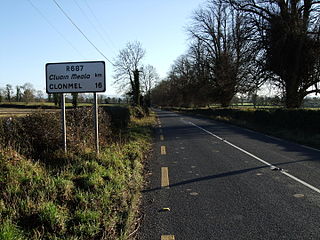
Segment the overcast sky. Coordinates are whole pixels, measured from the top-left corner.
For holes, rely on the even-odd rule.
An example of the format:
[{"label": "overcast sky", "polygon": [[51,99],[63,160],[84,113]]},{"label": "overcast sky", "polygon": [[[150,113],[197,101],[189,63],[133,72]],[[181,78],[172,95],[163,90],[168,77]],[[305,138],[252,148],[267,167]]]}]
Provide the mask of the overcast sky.
[{"label": "overcast sky", "polygon": [[[124,48],[128,41],[140,41],[147,52],[143,63],[155,66],[162,78],[166,76],[170,66],[177,57],[185,52],[188,46],[187,35],[185,28],[190,20],[193,12],[205,1],[201,0],[56,0],[75,23],[104,55],[113,62],[120,49]],[[101,60],[106,61],[107,82],[107,89],[106,94],[111,95],[118,94],[112,78],[113,72],[112,65],[97,52],[62,13],[52,0],[3,0],[0,10],[1,31],[0,44],[0,88],[4,88],[6,84],[21,85],[28,82],[33,84],[36,89],[45,91],[45,64],[55,62],[94,60]]]}]

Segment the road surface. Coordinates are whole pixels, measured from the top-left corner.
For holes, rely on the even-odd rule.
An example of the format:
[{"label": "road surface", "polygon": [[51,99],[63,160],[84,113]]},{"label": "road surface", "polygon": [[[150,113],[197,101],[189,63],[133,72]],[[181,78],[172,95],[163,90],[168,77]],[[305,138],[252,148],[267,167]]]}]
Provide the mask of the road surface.
[{"label": "road surface", "polygon": [[166,111],[156,111],[159,118],[159,124],[156,130],[156,138],[153,157],[149,164],[150,174],[149,183],[143,191],[143,204],[142,208],[143,218],[138,236],[142,240],[168,240],[249,239],[320,239],[320,151],[284,141],[230,125],[202,118],[186,116]]}]

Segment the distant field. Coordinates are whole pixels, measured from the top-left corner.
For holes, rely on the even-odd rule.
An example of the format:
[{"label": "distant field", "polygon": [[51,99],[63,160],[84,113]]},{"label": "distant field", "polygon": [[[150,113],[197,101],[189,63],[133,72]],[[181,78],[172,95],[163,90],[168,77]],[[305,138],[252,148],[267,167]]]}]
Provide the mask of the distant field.
[{"label": "distant field", "polygon": [[[17,106],[21,106],[22,108],[26,107],[30,108],[29,107],[33,108],[32,107],[36,108],[39,107],[43,108],[50,107],[55,107],[55,104],[50,102],[32,102],[28,103],[22,102],[8,102],[4,103],[1,103],[0,106],[1,109],[1,106],[13,106],[13,107]],[[87,103],[80,103],[77,105],[82,106],[88,106],[93,104]],[[72,103],[66,103],[67,108],[72,106]]]},{"label": "distant field", "polygon": [[40,112],[38,111],[45,112],[55,112],[60,110],[58,109],[32,109],[14,108],[1,108],[0,106],[0,117],[5,117],[16,116],[14,117],[20,116],[24,116],[34,112]]},{"label": "distant field", "polygon": [[[281,109],[285,108],[283,106],[269,105],[257,105],[255,108],[253,104],[249,103],[245,103],[243,104],[233,104],[229,107],[227,107],[231,109],[250,110],[257,110],[257,109],[261,110],[268,109]],[[301,107],[301,109],[310,110],[320,110],[320,107],[316,106],[303,106],[305,107]],[[210,109],[211,108],[215,109],[216,108],[220,109],[223,108],[219,105],[210,105]],[[209,107],[197,107],[194,109],[208,109]],[[190,109],[189,108],[185,108],[186,109]],[[182,107],[183,110],[184,108]]]},{"label": "distant field", "polygon": [[[17,107],[21,106],[22,108],[27,107],[32,107],[36,108],[43,107],[43,108],[48,107],[55,107],[54,103],[44,102],[32,102],[28,103],[20,102],[3,102],[5,103],[0,103],[0,108],[3,106],[8,106],[13,107],[17,106]],[[113,103],[109,104],[101,103],[98,105],[103,106],[118,106],[120,105],[123,106],[128,104],[123,104]],[[78,103],[78,106],[92,106],[92,103]],[[72,103],[66,103],[66,107],[72,107]]]}]

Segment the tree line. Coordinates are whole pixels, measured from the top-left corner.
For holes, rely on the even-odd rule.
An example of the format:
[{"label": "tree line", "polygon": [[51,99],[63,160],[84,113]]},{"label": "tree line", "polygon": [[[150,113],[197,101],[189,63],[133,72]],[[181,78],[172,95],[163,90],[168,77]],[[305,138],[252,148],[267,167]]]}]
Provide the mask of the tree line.
[{"label": "tree line", "polygon": [[[55,106],[60,106],[61,94],[47,94],[40,90],[34,89],[31,83],[26,83],[22,85],[18,85],[14,87],[10,84],[6,84],[5,88],[0,88],[0,103],[4,102],[9,103],[15,103],[19,102],[23,103],[40,102],[45,102],[54,103]],[[66,95],[66,103],[72,103],[73,107],[77,107],[79,103],[93,103],[93,96],[90,94],[73,93]],[[104,95],[98,94],[98,102],[102,104],[125,104],[129,103],[129,97],[124,97],[121,98],[117,97],[109,97]]]},{"label": "tree line", "polygon": [[190,46],[188,51],[175,61],[166,79],[157,85],[152,92],[153,103],[160,105],[183,106],[202,106],[214,103],[218,103],[225,107],[230,105],[232,98],[238,93],[255,93],[264,83],[268,82],[280,89],[284,99],[285,107],[294,108],[300,107],[305,97],[312,93],[320,93],[319,83],[320,79],[320,2],[316,0],[266,0],[262,1],[252,0],[209,0],[205,5],[194,12],[191,23],[187,28]]},{"label": "tree line", "polygon": [[44,93],[40,90],[35,90],[32,85],[33,84],[27,83],[26,83],[22,85],[18,85],[14,87],[10,84],[6,84],[6,86],[5,87],[0,89],[0,102],[5,102],[3,101],[10,102],[23,102],[28,103],[34,101],[44,101],[45,97]]}]

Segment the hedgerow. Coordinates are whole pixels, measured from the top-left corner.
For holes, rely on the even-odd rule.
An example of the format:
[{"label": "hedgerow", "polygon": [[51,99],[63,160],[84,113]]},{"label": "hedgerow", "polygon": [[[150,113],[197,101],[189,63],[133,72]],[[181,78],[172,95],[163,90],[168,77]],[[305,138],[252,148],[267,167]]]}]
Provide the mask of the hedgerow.
[{"label": "hedgerow", "polygon": [[60,128],[58,115],[45,113],[36,113],[22,118],[2,119],[0,126],[1,135],[0,152],[0,240],[27,239],[37,240],[48,239],[125,239],[132,227],[132,216],[142,184],[142,171],[145,154],[150,148],[150,128],[154,121],[152,117],[139,120],[132,119],[123,133],[120,141],[113,136],[111,118],[106,112],[100,114],[100,119],[101,137],[102,141],[101,154],[97,156],[93,150],[91,133],[92,123],[89,110],[85,108],[66,113],[69,117],[68,132],[75,131],[72,135],[68,135],[69,152],[65,155],[60,149]]}]

